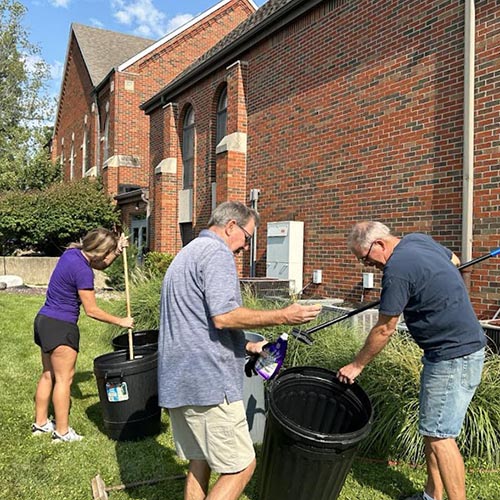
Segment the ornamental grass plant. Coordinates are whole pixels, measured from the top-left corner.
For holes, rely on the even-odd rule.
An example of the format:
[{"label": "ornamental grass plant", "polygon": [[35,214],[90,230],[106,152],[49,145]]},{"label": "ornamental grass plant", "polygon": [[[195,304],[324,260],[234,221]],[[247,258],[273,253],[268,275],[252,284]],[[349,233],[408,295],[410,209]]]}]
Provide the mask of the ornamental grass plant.
[{"label": "ornamental grass plant", "polygon": [[[386,347],[360,375],[358,382],[369,396],[374,408],[375,419],[369,437],[362,443],[360,452],[368,457],[418,464],[424,463],[423,441],[418,432],[418,406],[422,351],[405,331],[395,333]],[[488,350],[481,383],[470,405],[458,443],[465,459],[477,465],[494,468],[500,466],[500,356]],[[314,342],[312,346],[305,345],[290,334],[284,368],[295,366],[317,366],[335,371],[351,361],[364,343],[366,335],[349,319],[313,333]],[[131,287],[131,305],[136,324],[135,331],[159,328],[159,305],[162,275],[136,276]],[[245,306],[254,309],[277,309],[287,305],[287,300],[268,300],[257,297],[249,287],[243,293]],[[258,332],[272,342],[282,333],[291,331],[291,326],[262,328]],[[335,313],[326,311],[317,320],[298,328],[307,329],[335,317]],[[115,314],[125,314],[125,302],[117,302],[112,307]],[[117,327],[108,327],[111,339],[118,333]]]},{"label": "ornamental grass plant", "polygon": [[[88,500],[92,498],[90,484],[93,477],[99,473],[108,486],[150,479],[164,478],[186,472],[187,464],[176,457],[168,415],[162,414],[162,434],[135,442],[116,442],[106,437],[92,361],[102,354],[112,352],[107,325],[87,318],[83,313],[80,322],[81,344],[71,396],[70,424],[86,438],[80,443],[52,444],[49,436],[32,437],[30,430],[34,409],[33,396],[41,368],[39,349],[33,343],[32,323],[44,297],[5,292],[0,292],[0,348],[2,355],[0,366],[0,440],[0,500]],[[381,455],[373,461],[360,457],[355,460],[338,500],[393,500],[422,489],[425,479],[425,468],[402,463],[389,465],[385,456]],[[311,348],[290,339],[289,361],[297,364],[325,363],[326,367],[335,370],[343,361],[347,362],[364,339],[346,323],[328,333],[318,332],[315,345]],[[110,500],[178,500],[182,498],[183,482],[167,480],[157,484],[108,493]],[[500,472],[479,470],[478,465],[487,466],[486,462],[475,461],[475,471],[469,470],[467,476],[467,496],[476,500],[498,500],[500,496]],[[495,356],[495,364],[490,364],[478,400],[480,407],[495,406],[498,396],[491,386],[490,375],[497,385],[498,363]],[[256,446],[258,469],[239,500],[258,500],[259,467],[261,462],[261,446]],[[108,311],[115,305],[123,307],[123,299],[98,299],[99,306]],[[361,384],[371,397],[376,385],[368,386],[370,372],[365,372]],[[263,333],[272,341],[285,328],[278,328]],[[489,441],[494,430],[490,427],[477,439]],[[479,417],[485,422],[487,413],[491,426],[497,426],[491,418],[490,408]],[[384,383],[379,392],[398,392]],[[383,416],[381,410],[376,409],[375,422]],[[496,441],[490,441],[487,446],[494,451]],[[269,308],[283,305],[269,303]],[[214,473],[212,483],[218,478]]]},{"label": "ornamental grass plant", "polygon": [[[369,364],[358,378],[358,382],[369,396],[373,406],[375,417],[371,433],[361,446],[361,452],[367,456],[411,463],[424,463],[423,441],[418,432],[419,393],[422,351],[405,331],[394,333],[386,348]],[[457,441],[465,460],[482,466],[494,468],[500,466],[500,356],[487,349],[482,379],[468,410],[462,431]],[[290,337],[287,358],[287,366],[315,365],[335,371],[351,361],[363,344],[366,334],[351,326],[348,320],[312,334],[315,340],[313,346],[308,346]]]}]

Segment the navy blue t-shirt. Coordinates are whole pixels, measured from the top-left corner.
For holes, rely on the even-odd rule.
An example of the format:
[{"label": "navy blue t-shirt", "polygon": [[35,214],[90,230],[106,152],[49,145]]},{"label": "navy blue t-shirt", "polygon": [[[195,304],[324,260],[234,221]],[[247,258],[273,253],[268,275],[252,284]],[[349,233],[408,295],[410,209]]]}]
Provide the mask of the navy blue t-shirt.
[{"label": "navy blue t-shirt", "polygon": [[395,248],[383,271],[380,313],[390,316],[397,316],[403,313],[409,332],[417,343],[424,351],[425,357],[431,361],[447,360],[473,353],[485,346],[486,337],[473,309],[464,283],[459,271],[451,261],[452,252],[425,234],[413,233],[404,237]]}]

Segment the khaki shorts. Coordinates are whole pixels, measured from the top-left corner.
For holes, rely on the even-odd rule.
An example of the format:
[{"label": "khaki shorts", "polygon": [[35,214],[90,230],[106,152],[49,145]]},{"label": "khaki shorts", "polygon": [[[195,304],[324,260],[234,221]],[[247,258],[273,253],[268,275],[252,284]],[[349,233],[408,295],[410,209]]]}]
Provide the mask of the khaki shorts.
[{"label": "khaki shorts", "polygon": [[240,472],[250,465],[255,457],[255,453],[247,424],[243,401],[238,401],[228,404],[226,400],[222,404],[214,406],[186,406],[169,410],[170,419],[177,453],[180,458],[187,460],[203,460],[207,462],[212,471],[225,474]]}]

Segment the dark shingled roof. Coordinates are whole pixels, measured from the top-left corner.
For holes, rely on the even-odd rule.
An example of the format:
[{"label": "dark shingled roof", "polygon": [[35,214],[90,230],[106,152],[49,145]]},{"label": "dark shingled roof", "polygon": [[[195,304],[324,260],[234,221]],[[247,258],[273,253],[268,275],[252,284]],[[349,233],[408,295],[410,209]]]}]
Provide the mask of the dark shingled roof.
[{"label": "dark shingled roof", "polygon": [[153,44],[155,40],[152,40],[87,26],[75,23],[72,23],[71,27],[79,46],[93,85],[97,86],[108,74],[113,69]]},{"label": "dark shingled roof", "polygon": [[232,31],[188,68],[186,72],[193,70],[199,65],[233,43],[244,35],[263,23],[267,19],[272,17],[274,13],[276,13],[288,4],[296,3],[297,0],[269,0],[253,14],[241,23]]},{"label": "dark shingled roof", "polygon": [[232,31],[205,53],[184,71],[179,75],[155,96],[143,104],[140,108],[148,112],[161,102],[161,95],[173,89],[179,84],[187,79],[188,75],[196,74],[197,71],[211,63],[210,66],[214,68],[213,63],[226,52],[236,48],[241,44],[247,41],[256,41],[254,37],[268,26],[279,21],[282,15],[286,12],[296,9],[300,6],[305,10],[322,0],[269,0],[254,13],[241,23]]}]

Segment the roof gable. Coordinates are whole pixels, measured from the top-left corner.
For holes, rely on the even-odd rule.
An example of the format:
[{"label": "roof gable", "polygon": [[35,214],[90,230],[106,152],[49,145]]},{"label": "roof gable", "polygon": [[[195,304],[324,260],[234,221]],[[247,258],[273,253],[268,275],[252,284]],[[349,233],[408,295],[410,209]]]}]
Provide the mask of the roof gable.
[{"label": "roof gable", "polygon": [[[220,0],[219,2],[195,17],[183,25],[172,31],[148,47],[134,55],[130,59],[125,61],[119,66],[118,70],[123,71],[128,67],[149,54],[159,47],[167,43],[176,37],[202,21],[213,13],[225,6],[225,5],[230,3],[234,0]],[[253,0],[248,0],[249,4],[256,10],[258,9]]]},{"label": "roof gable", "polygon": [[73,22],[72,29],[91,79],[92,85],[97,86],[108,74],[112,70],[139,52],[152,45],[155,41],[143,38],[79,24]]}]

